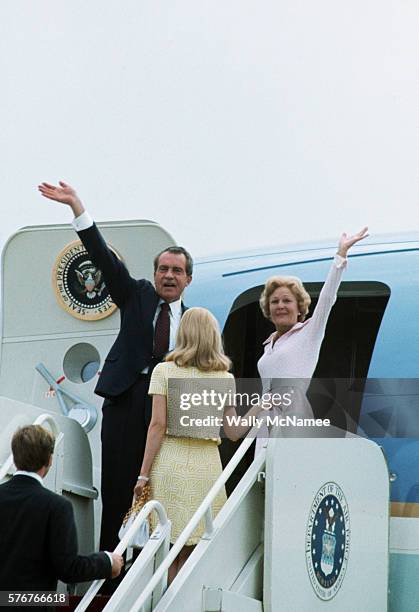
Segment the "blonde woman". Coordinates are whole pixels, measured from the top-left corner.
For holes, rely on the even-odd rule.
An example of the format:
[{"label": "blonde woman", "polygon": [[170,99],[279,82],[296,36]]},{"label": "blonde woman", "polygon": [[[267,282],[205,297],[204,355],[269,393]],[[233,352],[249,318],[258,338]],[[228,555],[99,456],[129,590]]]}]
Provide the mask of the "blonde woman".
[{"label": "blonde woman", "polygon": [[[217,321],[208,310],[201,308],[190,308],[184,314],[179,325],[175,350],[166,357],[166,361],[157,365],[152,374],[148,393],[153,396],[152,417],[148,432],[144,457],[134,494],[139,497],[146,482],[150,484],[152,498],[163,504],[172,523],[171,543],[174,543],[187,524],[222,471],[218,448],[220,423],[224,425],[225,434],[234,440],[247,431],[248,427],[229,427],[222,415],[236,415],[234,406],[222,406],[223,412],[218,412],[218,424],[196,427],[180,426],[181,417],[189,414],[181,401],[171,401],[176,394],[172,387],[197,391],[204,387],[218,389],[222,388],[224,393],[235,393],[234,377],[229,373],[230,361],[223,351],[221,337]],[[204,532],[204,522],[202,520],[169,570],[169,583],[183,565]],[[213,517],[217,514],[227,499],[223,488],[213,503]],[[259,414],[260,408],[256,407],[250,410],[246,416]],[[207,408],[201,408],[203,418],[212,411]],[[212,416],[216,418],[219,407],[215,407]],[[200,410],[195,407],[195,415]]]}]

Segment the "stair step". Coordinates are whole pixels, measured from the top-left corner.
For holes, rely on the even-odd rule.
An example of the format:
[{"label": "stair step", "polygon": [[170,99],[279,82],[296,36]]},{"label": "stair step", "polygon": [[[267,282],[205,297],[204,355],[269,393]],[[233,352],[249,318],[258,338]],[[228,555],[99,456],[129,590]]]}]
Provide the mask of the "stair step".
[{"label": "stair step", "polygon": [[[107,604],[111,596],[103,595],[97,595],[93,600],[88,609],[91,612],[98,612],[102,611]],[[69,600],[69,606],[60,606],[59,608],[60,612],[73,612],[81,601],[82,596],[70,595]]]}]

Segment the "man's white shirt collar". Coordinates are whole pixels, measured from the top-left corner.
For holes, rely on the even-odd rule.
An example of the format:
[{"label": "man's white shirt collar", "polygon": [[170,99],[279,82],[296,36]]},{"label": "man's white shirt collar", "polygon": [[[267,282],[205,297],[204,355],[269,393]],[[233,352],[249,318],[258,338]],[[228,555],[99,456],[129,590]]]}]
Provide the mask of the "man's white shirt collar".
[{"label": "man's white shirt collar", "polygon": [[[180,317],[181,313],[182,305],[182,301],[180,297],[178,300],[168,303],[170,310],[170,312],[171,316],[176,317]],[[166,301],[160,298],[158,306],[159,304],[159,306]]]},{"label": "man's white shirt collar", "polygon": [[42,486],[43,484],[43,479],[39,474],[35,472],[31,472],[22,470],[17,470],[14,474],[14,476],[22,475],[31,477],[39,481]]}]

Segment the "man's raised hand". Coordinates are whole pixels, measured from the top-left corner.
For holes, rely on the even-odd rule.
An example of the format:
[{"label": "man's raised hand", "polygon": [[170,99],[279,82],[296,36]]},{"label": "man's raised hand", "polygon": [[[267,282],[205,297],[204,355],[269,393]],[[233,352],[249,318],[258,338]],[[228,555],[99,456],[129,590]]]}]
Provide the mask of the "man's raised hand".
[{"label": "man's raised hand", "polygon": [[59,186],[57,186],[44,182],[39,185],[38,189],[43,196],[47,198],[70,206],[73,212],[75,217],[77,217],[83,213],[85,209],[74,188],[60,180],[59,182]]}]

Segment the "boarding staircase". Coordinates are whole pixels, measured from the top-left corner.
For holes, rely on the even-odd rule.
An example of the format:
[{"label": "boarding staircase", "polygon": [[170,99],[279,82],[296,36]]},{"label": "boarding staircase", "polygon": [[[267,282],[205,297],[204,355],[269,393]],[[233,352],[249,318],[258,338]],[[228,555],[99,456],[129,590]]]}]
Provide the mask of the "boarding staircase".
[{"label": "boarding staircase", "polygon": [[[170,524],[162,506],[154,500],[147,503],[128,532],[115,550],[118,554],[124,552],[132,536],[151,511],[156,510],[159,518],[159,524],[148,542],[105,608],[107,612],[134,610],[148,611],[155,610],[212,610],[215,600],[221,596],[221,589],[229,592],[230,606],[221,608],[227,611],[240,609],[245,611],[262,610],[262,582],[263,498],[263,470],[265,462],[265,449],[257,458],[213,522],[211,511],[211,504],[227,481],[251,444],[252,438],[244,441],[210,491],[174,545],[169,552]],[[166,590],[168,569],[202,518],[205,519],[206,530],[199,543],[170,588]],[[87,608],[104,581],[100,579],[92,585],[76,610],[82,612]],[[229,541],[238,544],[230,549],[226,540],[227,532]],[[216,589],[211,588],[212,583],[217,585]]]},{"label": "boarding staircase", "polygon": [[[337,438],[271,439],[257,456],[213,522],[210,506],[253,442],[251,435],[243,442],[169,552],[170,523],[161,505],[155,501],[147,503],[115,551],[122,554],[134,532],[153,510],[158,512],[159,524],[146,545],[104,609],[108,612],[271,612],[299,612],[324,609],[325,604],[333,612],[351,612],[355,609],[367,612],[384,612],[387,608],[388,510],[388,474],[383,456],[378,446],[362,438]],[[345,491],[347,515],[337,527],[348,530],[345,543],[348,566],[334,588],[324,588],[310,583],[308,553],[315,543],[307,541],[308,526],[321,491]],[[206,532],[171,585],[167,589],[167,570],[202,518],[206,521]],[[77,608],[77,612],[85,611],[104,581],[95,581]]]},{"label": "boarding staircase", "polygon": [[[156,499],[147,503],[115,551],[121,553],[126,550],[133,533],[152,512],[157,512],[158,524],[149,540],[104,608],[108,612],[114,611],[127,612],[285,612],[324,611],[325,607],[334,612],[384,612],[387,608],[388,569],[389,483],[388,472],[381,449],[373,442],[360,438],[328,438],[311,436],[298,438],[272,438],[256,457],[214,520],[211,514],[211,504],[252,444],[252,436],[244,440],[174,545],[169,549],[171,524],[161,504]],[[80,499],[88,500],[88,486],[81,471],[73,483],[69,482],[69,466],[75,461],[73,453],[79,451],[85,435],[78,423],[70,423],[71,419],[36,413],[35,407],[26,407],[26,421],[48,424],[57,436],[58,449],[49,487],[72,497],[77,519],[88,506],[80,504]],[[323,545],[326,561],[334,528],[345,531],[344,569],[332,587],[319,585],[310,566],[310,556],[321,541],[315,542],[315,517],[327,492],[332,490],[345,498],[343,523],[332,526],[325,547],[323,534]],[[202,518],[206,525],[206,531],[174,581],[167,588],[167,570]],[[94,581],[76,608],[80,612],[86,610],[97,594],[103,581]],[[0,424],[9,422],[17,403],[1,397]],[[0,482],[12,474],[10,454],[5,458],[4,451],[0,458]],[[66,444],[64,479],[62,467],[64,440]],[[79,462],[79,470],[83,470],[83,462]]]}]

